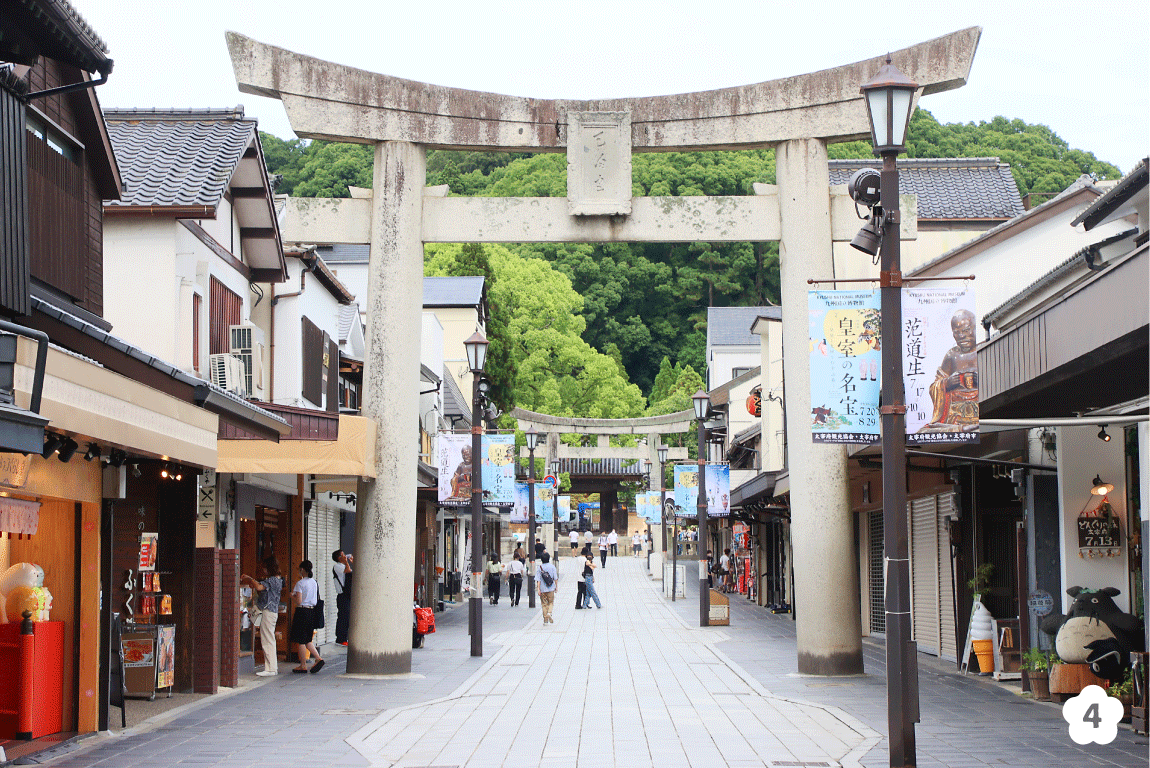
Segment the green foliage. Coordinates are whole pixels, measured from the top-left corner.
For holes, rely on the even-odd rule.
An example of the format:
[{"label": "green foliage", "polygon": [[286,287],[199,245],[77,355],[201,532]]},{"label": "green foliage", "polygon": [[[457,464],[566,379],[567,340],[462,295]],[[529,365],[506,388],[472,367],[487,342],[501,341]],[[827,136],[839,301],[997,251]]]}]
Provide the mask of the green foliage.
[{"label": "green foliage", "polygon": [[990,586],[992,576],[995,569],[993,563],[983,563],[975,568],[974,576],[967,581],[967,586],[974,594],[978,595],[982,594],[988,590]]},{"label": "green foliage", "polygon": [[[615,360],[595,350],[581,338],[586,326],[582,315],[583,299],[572,288],[568,278],[541,259],[526,258],[500,245],[485,246],[493,278],[488,294],[490,303],[505,317],[509,356],[516,373],[509,383],[512,402],[520,407],[555,415],[597,418],[622,418],[641,415],[645,404],[640,388],[628,382]],[[451,274],[462,254],[463,245],[428,245],[424,274],[432,275]]]},{"label": "green foliage", "polygon": [[1055,651],[1043,651],[1037,647],[1032,646],[1022,655],[1020,669],[1024,671],[1041,673],[1049,671],[1051,665],[1059,662],[1059,657]]},{"label": "green foliage", "polygon": [[1134,691],[1133,682],[1133,672],[1132,668],[1127,668],[1121,681],[1113,683],[1107,687],[1107,694],[1113,697],[1128,696],[1133,696]]}]

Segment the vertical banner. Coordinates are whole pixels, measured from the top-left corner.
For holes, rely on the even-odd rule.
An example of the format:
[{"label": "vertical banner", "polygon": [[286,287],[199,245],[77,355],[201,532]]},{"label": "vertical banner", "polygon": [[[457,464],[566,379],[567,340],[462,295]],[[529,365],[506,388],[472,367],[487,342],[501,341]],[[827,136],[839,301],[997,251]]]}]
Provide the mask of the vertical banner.
[{"label": "vertical banner", "polygon": [[514,502],[511,513],[510,522],[515,523],[525,524],[529,522],[529,495],[527,483],[515,483],[514,490]]},{"label": "vertical banner", "polygon": [[553,521],[555,498],[556,493],[554,487],[547,483],[537,481],[535,484],[535,514],[537,523],[549,523]]},{"label": "vertical banner", "polygon": [[[730,484],[729,465],[725,463],[708,463],[705,468],[706,479],[707,508],[709,517],[729,516],[730,506]],[[687,465],[676,465],[674,475],[675,485],[674,502],[681,509],[676,512],[681,516],[693,516],[697,513],[698,495],[698,477],[697,466]]]},{"label": "vertical banner", "polygon": [[696,514],[698,491],[698,478],[697,465],[674,465],[674,498],[677,508],[676,515],[692,515]]},{"label": "vertical banner", "polygon": [[725,463],[706,464],[706,488],[709,517],[727,517],[730,512],[730,482],[729,465]]},{"label": "vertical banner", "polygon": [[483,434],[481,441],[483,457],[481,481],[483,492],[483,504],[490,506],[511,507],[514,501],[515,467],[514,459],[515,443],[515,434]]},{"label": "vertical banner", "polygon": [[[438,499],[441,506],[469,506],[471,498],[473,465],[471,433],[440,432],[439,437],[439,466]],[[482,503],[486,506],[512,507],[514,500],[514,459],[515,439],[513,434],[491,434],[481,436],[482,485],[483,489]]]},{"label": "vertical banner", "polygon": [[880,422],[878,412],[881,367],[879,293],[871,290],[809,291],[808,296],[812,441],[818,443],[875,443],[879,441]]},{"label": "vertical banner", "polygon": [[468,506],[471,500],[472,464],[472,436],[468,433],[458,433],[440,432],[438,442],[438,468],[439,472],[438,497],[441,506]]},{"label": "vertical banner", "polygon": [[571,504],[571,495],[559,495],[558,500],[558,521],[568,523],[573,520]]},{"label": "vertical banner", "polygon": [[662,514],[661,507],[660,492],[656,491],[651,491],[646,494],[647,498],[648,521],[655,525],[660,524]]},{"label": "vertical banner", "polygon": [[903,372],[907,406],[906,427],[908,444],[975,443],[979,441],[977,343],[973,293],[963,288],[904,288],[902,292],[903,338]]}]

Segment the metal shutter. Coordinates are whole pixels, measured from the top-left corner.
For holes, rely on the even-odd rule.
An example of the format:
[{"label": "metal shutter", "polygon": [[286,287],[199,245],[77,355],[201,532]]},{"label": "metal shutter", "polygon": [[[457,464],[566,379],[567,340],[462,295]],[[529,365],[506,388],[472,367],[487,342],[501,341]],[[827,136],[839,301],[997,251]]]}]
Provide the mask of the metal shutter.
[{"label": "metal shutter", "polygon": [[314,576],[317,582],[319,595],[325,604],[325,628],[317,630],[315,640],[317,645],[334,642],[337,611],[336,602],[336,589],[332,573],[331,553],[339,547],[339,510],[321,506],[317,503],[313,503],[307,519],[308,559],[312,560]]},{"label": "metal shutter", "polygon": [[946,524],[947,517],[954,515],[953,494],[948,493],[937,495],[938,532],[939,594],[940,634],[940,658],[957,661],[958,653],[956,635],[953,572],[949,535]]},{"label": "metal shutter", "polygon": [[938,521],[935,496],[912,500],[908,505],[911,521],[911,602],[913,639],[917,642],[919,651],[939,655],[939,614]]},{"label": "metal shutter", "polygon": [[870,634],[885,634],[885,589],[883,568],[884,564],[884,527],[882,510],[869,512],[869,586]]}]

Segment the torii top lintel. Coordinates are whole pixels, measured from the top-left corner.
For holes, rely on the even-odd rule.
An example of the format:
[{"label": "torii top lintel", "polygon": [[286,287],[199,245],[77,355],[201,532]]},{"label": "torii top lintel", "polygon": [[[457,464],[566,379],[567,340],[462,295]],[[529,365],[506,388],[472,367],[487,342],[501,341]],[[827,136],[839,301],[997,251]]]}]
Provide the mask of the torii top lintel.
[{"label": "torii top lintel", "polygon": [[[871,78],[885,61],[884,56],[816,72],[751,85],[688,94],[608,100],[554,100],[507,96],[422,83],[365,71],[299,54],[228,31],[227,41],[239,90],[282,100],[293,129],[300,137],[350,142],[405,141],[437,148],[496,151],[538,150],[563,151],[567,143],[567,112],[630,112],[633,151],[714,150],[765,147],[793,139],[820,138],[830,142],[856,140],[869,136],[869,124],[859,86]],[[949,90],[966,84],[982,28],[973,27],[890,53],[893,64],[921,86],[923,95]]]}]

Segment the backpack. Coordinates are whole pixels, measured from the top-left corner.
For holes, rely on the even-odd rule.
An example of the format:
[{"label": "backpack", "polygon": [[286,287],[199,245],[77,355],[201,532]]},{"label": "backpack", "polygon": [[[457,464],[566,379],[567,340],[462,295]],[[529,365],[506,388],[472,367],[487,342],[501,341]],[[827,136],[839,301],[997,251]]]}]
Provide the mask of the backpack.
[{"label": "backpack", "polygon": [[548,587],[554,586],[554,579],[546,569],[540,568],[540,576],[544,584]]}]

